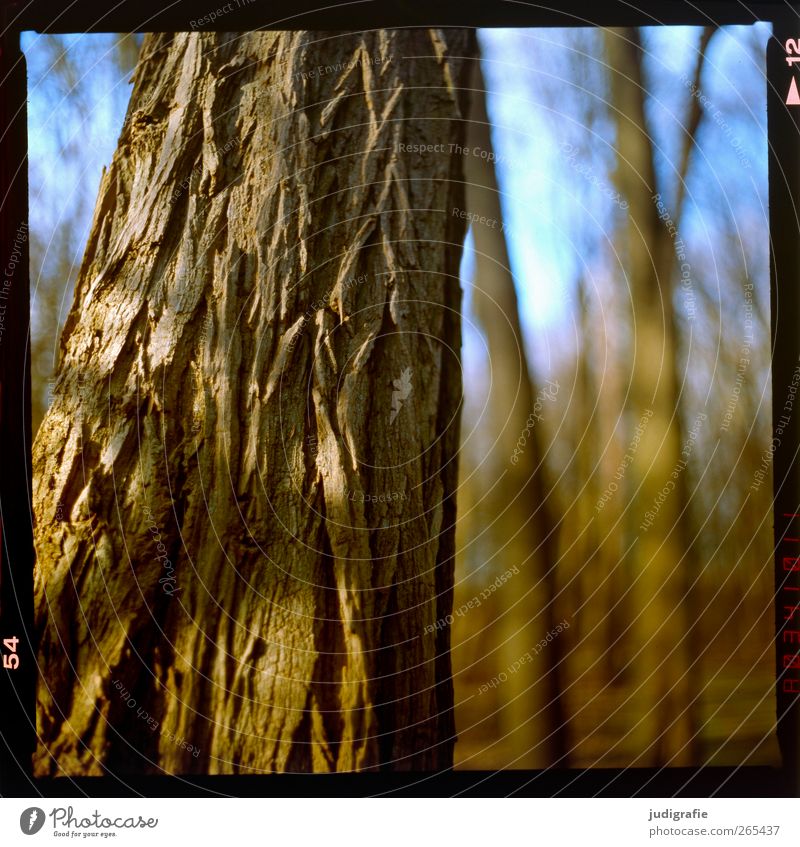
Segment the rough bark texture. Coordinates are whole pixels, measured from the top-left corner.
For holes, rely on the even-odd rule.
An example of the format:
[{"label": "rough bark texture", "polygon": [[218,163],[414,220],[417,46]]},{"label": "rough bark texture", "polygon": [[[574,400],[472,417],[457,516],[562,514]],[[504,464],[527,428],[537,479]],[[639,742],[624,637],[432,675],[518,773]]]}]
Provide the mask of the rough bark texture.
[{"label": "rough bark texture", "polygon": [[457,436],[461,392],[458,264],[464,227],[448,210],[462,204],[461,157],[402,153],[399,145],[462,142],[463,92],[474,37],[463,31],[409,30],[358,34],[286,33],[153,35],[146,38],[119,150],[102,181],[94,222],[64,337],[55,398],[35,443],[36,597],[41,637],[37,773],[330,771],[379,768],[422,769],[449,766],[454,742],[448,632],[424,630],[451,611]]}]

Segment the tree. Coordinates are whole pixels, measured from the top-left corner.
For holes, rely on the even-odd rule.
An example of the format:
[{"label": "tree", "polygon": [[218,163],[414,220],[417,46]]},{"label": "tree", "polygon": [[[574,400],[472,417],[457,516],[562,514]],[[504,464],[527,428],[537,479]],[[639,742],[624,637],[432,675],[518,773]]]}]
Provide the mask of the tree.
[{"label": "tree", "polygon": [[448,628],[434,626],[452,607],[456,465],[461,388],[458,265],[463,238],[461,157],[449,155],[449,144],[463,141],[464,88],[475,40],[468,31],[385,30],[360,34],[286,33],[150,35],[144,40],[127,117],[113,162],[104,175],[74,300],[63,334],[54,400],[34,445],[37,568],[35,582],[42,671],[37,774],[98,774],[107,770],[229,773],[440,768],[451,764],[454,735]]},{"label": "tree", "polygon": [[[475,62],[470,116],[465,174],[467,181],[466,204],[475,222],[472,228],[475,260],[472,306],[485,336],[492,365],[491,389],[487,405],[495,436],[493,446],[483,460],[481,477],[493,519],[487,530],[492,540],[498,570],[516,569],[514,597],[518,599],[504,613],[500,628],[502,640],[496,653],[499,672],[511,666],[554,631],[558,622],[555,611],[558,526],[550,488],[544,476],[544,452],[539,422],[553,401],[542,402],[545,395],[554,398],[552,386],[534,384],[528,366],[516,292],[505,238],[500,194],[496,178],[484,79],[479,64]],[[513,767],[542,768],[557,764],[565,768],[569,745],[560,678],[563,653],[557,639],[509,678],[501,714],[501,732]]]},{"label": "tree", "polygon": [[[685,469],[703,419],[695,419],[688,434],[682,424],[684,404],[678,357],[678,326],[674,305],[675,244],[659,207],[654,142],[646,120],[643,50],[638,29],[631,28],[607,32],[606,42],[610,75],[610,96],[617,134],[617,186],[630,205],[624,230],[625,268],[633,308],[630,392],[632,426],[643,413],[649,417],[627,482],[632,493],[626,514],[628,522],[624,568],[630,583],[628,599],[633,621],[625,638],[629,660],[636,669],[631,711],[638,717],[630,732],[641,754],[639,764],[692,764],[698,761],[696,697],[691,688],[696,658],[692,634],[697,621],[689,619],[691,529],[689,525],[689,494]],[[679,227],[691,154],[701,115],[697,99],[692,100],[686,120],[681,155],[678,165],[674,220]],[[695,88],[699,83],[704,54],[714,30],[706,28],[701,35],[695,72]]]}]

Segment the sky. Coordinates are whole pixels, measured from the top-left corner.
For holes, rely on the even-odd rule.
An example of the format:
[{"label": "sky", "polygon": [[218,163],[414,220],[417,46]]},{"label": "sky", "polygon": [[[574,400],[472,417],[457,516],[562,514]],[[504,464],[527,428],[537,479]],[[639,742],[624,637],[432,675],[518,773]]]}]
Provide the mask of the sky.
[{"label": "sky", "polygon": [[[31,219],[34,227],[53,229],[68,218],[78,196],[87,196],[94,205],[103,167],[111,162],[130,96],[129,75],[121,74],[115,59],[117,36],[112,34],[87,34],[58,36],[61,48],[69,60],[71,75],[65,80],[59,73],[59,54],[51,49],[51,42],[35,33],[27,32],[22,34],[22,47],[28,66],[29,92],[29,152],[31,169],[37,178],[31,194]],[[68,156],[72,146],[79,147],[80,156]],[[92,207],[81,221],[85,224],[91,222]]]},{"label": "sky", "polygon": [[[613,190],[614,133],[605,104],[607,86],[599,30],[585,29],[483,30],[479,32],[499,187],[527,347],[535,368],[545,374],[574,352],[578,281],[582,275],[600,286],[612,272],[608,252],[614,228],[624,214]],[[66,240],[75,267],[80,262],[103,168],[111,161],[130,95],[129,74],[119,72],[116,34],[67,35],[47,40],[34,33],[24,33],[22,42],[29,69],[29,119],[31,182],[31,227],[44,249],[41,265],[46,273]],[[716,274],[715,221],[728,216],[751,230],[764,230],[763,250],[753,257],[753,274],[764,276],[768,268],[765,215],[767,179],[766,119],[763,47],[770,33],[767,26],[727,27],[712,39],[700,87],[712,106],[698,136],[698,154],[688,185],[686,220],[681,230],[694,255],[693,267]],[[660,149],[657,176],[668,197],[691,90],[680,74],[690,75],[700,32],[696,27],[646,28],[642,36],[647,49],[648,121]],[[72,76],[69,82],[51,71],[59,55],[53,44],[65,52]],[[481,355],[475,331],[466,328],[465,361]],[[67,316],[73,279],[64,281],[60,306],[61,322]],[[37,277],[33,267],[34,311],[36,315]],[[470,273],[467,254],[463,272]],[[735,173],[736,186],[726,184]]]},{"label": "sky", "polygon": [[[531,356],[548,364],[559,337],[570,331],[576,304],[579,275],[608,272],[604,246],[623,213],[613,196],[614,130],[607,113],[606,77],[599,30],[540,29],[536,30],[482,30],[480,37],[498,174],[506,223],[513,234],[508,245]],[[689,179],[687,219],[681,230],[695,252],[715,253],[715,245],[708,229],[708,210],[724,195],[738,220],[755,219],[766,205],[767,177],[766,109],[763,55],[751,49],[751,43],[766,45],[770,28],[761,24],[754,27],[726,27],[711,40],[700,88],[721,115],[716,119],[706,119],[697,138],[701,157]],[[674,165],[682,138],[681,130],[692,92],[680,75],[691,77],[700,30],[692,27],[646,28],[642,38],[647,50],[648,122],[661,152],[656,175],[667,194],[674,183]],[[745,173],[745,184],[725,185],[725,175]],[[743,153],[752,165],[746,170],[739,166]],[[755,223],[767,232],[763,213]],[[768,266],[761,262],[760,273],[766,273]]]}]

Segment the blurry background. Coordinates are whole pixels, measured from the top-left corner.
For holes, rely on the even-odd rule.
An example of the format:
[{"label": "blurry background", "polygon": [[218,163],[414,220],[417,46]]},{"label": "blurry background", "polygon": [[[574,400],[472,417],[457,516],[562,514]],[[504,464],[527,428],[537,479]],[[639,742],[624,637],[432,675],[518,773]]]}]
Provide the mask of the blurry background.
[{"label": "blurry background", "polygon": [[[773,669],[767,178],[765,51],[769,27],[480,31],[483,79],[476,73],[473,132],[463,156],[472,188],[467,207],[492,213],[472,227],[462,265],[465,383],[455,607],[453,630],[458,766],[472,768],[775,763]],[[33,419],[35,433],[49,401],[49,384],[104,165],[110,162],[123,121],[140,38],[126,35],[27,35],[22,40],[29,68]]]}]

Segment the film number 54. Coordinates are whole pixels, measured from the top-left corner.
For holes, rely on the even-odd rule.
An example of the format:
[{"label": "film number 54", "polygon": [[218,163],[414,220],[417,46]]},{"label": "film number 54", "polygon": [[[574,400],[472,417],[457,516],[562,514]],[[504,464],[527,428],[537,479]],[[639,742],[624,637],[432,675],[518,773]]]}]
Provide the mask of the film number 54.
[{"label": "film number 54", "polygon": [[20,640],[16,637],[3,639],[3,647],[10,652],[2,654],[3,667],[12,670],[19,668],[19,657],[17,653],[17,645]]}]

